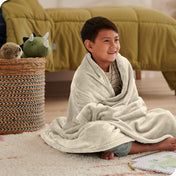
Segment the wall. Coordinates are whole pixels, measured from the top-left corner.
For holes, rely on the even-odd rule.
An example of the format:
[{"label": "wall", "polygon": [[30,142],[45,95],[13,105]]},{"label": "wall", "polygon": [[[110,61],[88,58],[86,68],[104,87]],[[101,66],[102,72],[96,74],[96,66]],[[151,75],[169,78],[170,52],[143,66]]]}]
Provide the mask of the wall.
[{"label": "wall", "polygon": [[38,0],[39,2],[43,7],[44,8],[53,8],[58,6],[58,1],[60,0]]},{"label": "wall", "polygon": [[153,8],[161,11],[165,13],[170,16],[174,17],[176,20],[176,0],[152,0],[152,4],[151,4]]},{"label": "wall", "polygon": [[124,0],[126,1],[118,0],[38,0],[44,8],[62,7],[76,8],[85,7],[97,6],[112,5],[136,5],[148,7],[151,7],[151,1],[153,0]]},{"label": "wall", "polygon": [[176,20],[176,0],[124,0],[126,1],[118,0],[38,0],[44,8],[48,8],[63,7],[76,8],[87,7],[96,6],[115,5],[133,5],[146,7],[148,8],[152,8],[163,12],[175,18]]}]

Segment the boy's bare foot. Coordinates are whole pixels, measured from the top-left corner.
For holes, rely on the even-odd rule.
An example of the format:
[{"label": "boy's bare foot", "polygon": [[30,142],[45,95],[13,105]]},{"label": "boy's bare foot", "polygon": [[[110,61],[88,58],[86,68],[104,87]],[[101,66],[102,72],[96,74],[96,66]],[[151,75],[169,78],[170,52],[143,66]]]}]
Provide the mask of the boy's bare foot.
[{"label": "boy's bare foot", "polygon": [[156,144],[157,146],[158,144],[158,150],[164,151],[165,150],[172,151],[176,150],[176,138],[168,138]]},{"label": "boy's bare foot", "polygon": [[158,143],[152,144],[143,144],[136,142],[132,142],[132,146],[130,152],[128,153],[132,154],[144,152],[157,151],[172,151],[176,150],[176,138],[168,138]]},{"label": "boy's bare foot", "polygon": [[112,152],[103,152],[100,154],[100,158],[103,159],[110,160],[114,159],[114,153]]},{"label": "boy's bare foot", "polygon": [[[150,144],[143,144],[136,142],[132,142],[132,146],[130,150],[129,154],[134,154],[143,152],[158,151],[176,151],[176,138],[168,138],[158,143]],[[114,159],[114,153],[112,152],[102,152],[100,156],[100,158],[108,160],[110,160]]]}]

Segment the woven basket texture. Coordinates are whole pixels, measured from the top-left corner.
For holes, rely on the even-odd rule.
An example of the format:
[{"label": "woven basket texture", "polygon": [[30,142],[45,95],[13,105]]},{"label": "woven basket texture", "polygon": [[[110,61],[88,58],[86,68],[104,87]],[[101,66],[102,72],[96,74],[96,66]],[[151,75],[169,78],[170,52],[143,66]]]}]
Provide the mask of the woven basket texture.
[{"label": "woven basket texture", "polygon": [[45,58],[23,58],[19,59],[0,59],[0,134],[5,134],[20,133],[29,131],[33,131],[37,130],[41,128],[45,125],[45,117],[44,119],[45,108]]}]

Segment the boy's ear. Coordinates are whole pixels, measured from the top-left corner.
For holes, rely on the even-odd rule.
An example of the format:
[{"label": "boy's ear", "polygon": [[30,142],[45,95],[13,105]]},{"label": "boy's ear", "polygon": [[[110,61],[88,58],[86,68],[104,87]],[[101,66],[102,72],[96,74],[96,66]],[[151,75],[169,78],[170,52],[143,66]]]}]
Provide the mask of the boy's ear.
[{"label": "boy's ear", "polygon": [[92,51],[92,42],[90,40],[86,39],[84,42],[84,44],[87,50],[90,52]]}]

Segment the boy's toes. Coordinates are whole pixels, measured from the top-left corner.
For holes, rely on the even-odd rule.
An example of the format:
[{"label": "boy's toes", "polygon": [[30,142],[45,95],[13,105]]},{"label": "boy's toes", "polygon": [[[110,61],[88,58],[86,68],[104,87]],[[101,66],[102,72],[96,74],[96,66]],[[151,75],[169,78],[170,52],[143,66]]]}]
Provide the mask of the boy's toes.
[{"label": "boy's toes", "polygon": [[109,157],[110,161],[112,159],[114,159],[114,153],[112,152],[111,151]]},{"label": "boy's toes", "polygon": [[108,160],[114,159],[114,153],[112,152],[103,152],[105,153],[101,153],[100,158]]}]

